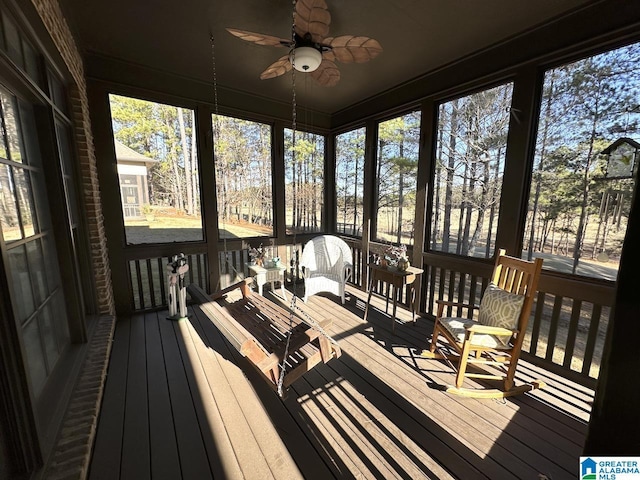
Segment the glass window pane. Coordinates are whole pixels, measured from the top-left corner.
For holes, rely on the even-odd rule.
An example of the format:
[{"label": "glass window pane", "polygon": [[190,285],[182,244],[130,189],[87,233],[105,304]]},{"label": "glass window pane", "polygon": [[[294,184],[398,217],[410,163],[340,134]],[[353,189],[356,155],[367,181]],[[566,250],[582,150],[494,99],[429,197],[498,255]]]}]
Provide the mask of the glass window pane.
[{"label": "glass window pane", "polygon": [[193,110],[115,95],[110,95],[111,112],[118,173],[121,187],[120,194],[122,205],[126,240],[128,244],[167,243],[175,242],[202,241],[204,237],[201,216],[199,179],[195,135],[195,116]]},{"label": "glass window pane", "polygon": [[37,131],[34,112],[32,106],[21,101],[18,101],[19,106],[20,118],[23,126],[22,131],[23,149],[24,149],[23,153],[25,157],[25,163],[32,166],[38,167],[42,167],[41,154],[37,137]]},{"label": "glass window pane", "polygon": [[285,202],[287,234],[322,231],[324,211],[324,176],[325,154],[325,136],[300,131],[296,132],[295,141],[295,149],[293,143],[293,131],[286,128],[284,132],[285,148]]},{"label": "glass window pane", "polygon": [[41,247],[41,243],[39,239],[30,240],[26,245],[27,255],[34,291],[36,304],[41,304],[49,294],[45,271],[44,259]]},{"label": "glass window pane", "polygon": [[34,394],[37,397],[41,392],[47,377],[47,371],[41,343],[38,323],[35,318],[23,329],[23,339],[28,367],[29,373],[29,377]]},{"label": "glass window pane", "polygon": [[67,320],[67,312],[62,291],[58,291],[53,298],[51,305],[53,318],[53,322],[57,337],[59,351],[62,351],[65,346],[69,344],[70,341],[69,328]]},{"label": "glass window pane", "polygon": [[413,245],[419,142],[421,114],[417,111],[380,123],[378,128],[377,163],[376,178],[378,182],[377,200],[376,204],[377,212],[377,230],[374,236],[376,240],[408,245]]},{"label": "glass window pane", "polygon": [[38,220],[37,223],[39,227],[38,233],[51,230],[51,217],[48,205],[47,194],[44,179],[44,175],[39,171],[31,171],[30,176],[32,181],[32,185],[35,193],[35,206]]},{"label": "glass window pane", "polygon": [[63,124],[59,122],[56,122],[56,134],[59,151],[62,160],[61,165],[62,165],[63,175],[71,175],[73,170],[72,165],[72,159],[70,146],[70,142],[67,130]]},{"label": "glass window pane", "polygon": [[52,370],[59,356],[59,352],[56,332],[54,322],[50,310],[51,305],[47,304],[43,308],[38,318],[43,343],[48,367],[50,372]]},{"label": "glass window pane", "polygon": [[61,282],[59,273],[59,269],[56,258],[56,252],[51,235],[48,235],[42,238],[42,244],[45,263],[45,269],[48,288],[48,293],[50,294],[59,286]]},{"label": "glass window pane", "polygon": [[3,23],[5,22],[0,21],[0,47],[3,51],[7,50],[5,48],[4,36],[5,37],[4,31],[4,27]]},{"label": "glass window pane", "polygon": [[433,207],[430,244],[432,250],[453,253],[473,257],[490,258],[494,253],[500,202],[506,145],[513,85],[510,83],[440,104],[437,136],[436,165],[433,192]]},{"label": "glass window pane", "polygon": [[336,166],[335,183],[337,200],[336,205],[336,214],[337,222],[336,229],[337,233],[362,237],[364,177],[364,158],[366,129],[362,127],[336,136]]},{"label": "glass window pane", "polygon": [[35,307],[31,284],[24,245],[10,249],[8,253],[10,270],[8,274],[13,287],[13,292],[12,299],[16,310],[16,314],[20,322],[24,322],[35,311]]},{"label": "glass window pane", "polygon": [[22,68],[24,68],[22,57],[20,34],[16,25],[6,12],[3,11],[3,24],[6,41],[6,51],[8,55],[16,64]]},{"label": "glass window pane", "polygon": [[9,159],[15,162],[22,163],[22,152],[20,147],[19,128],[19,120],[17,112],[18,112],[15,97],[9,96],[2,92],[0,95],[2,103],[2,111],[7,143],[9,151],[8,153]]},{"label": "glass window pane", "polygon": [[213,115],[216,188],[218,206],[219,238],[241,238],[273,235],[272,164],[271,127],[265,124],[217,115]]},{"label": "glass window pane", "polygon": [[23,237],[18,216],[17,200],[13,180],[11,167],[8,165],[0,165],[0,219],[2,227],[2,232],[5,243],[6,242],[22,239]]},{"label": "glass window pane", "polygon": [[67,113],[67,105],[65,89],[63,84],[57,76],[50,70],[47,71],[50,94],[50,96],[54,103],[62,112]]},{"label": "glass window pane", "polygon": [[9,153],[8,148],[6,143],[7,139],[6,135],[4,133],[4,120],[0,115],[0,120],[2,123],[2,128],[0,128],[0,159],[8,160],[9,158]]},{"label": "glass window pane", "polygon": [[637,173],[640,125],[640,73],[637,67],[640,60],[640,42],[546,71],[544,79],[527,221],[523,243],[523,258],[544,257],[544,268],[566,273],[611,280],[616,279]]},{"label": "glass window pane", "polygon": [[[17,320],[23,327],[22,336],[27,363],[34,394],[39,395],[63,347],[69,343],[68,321],[65,298],[60,287],[60,277],[57,254],[53,237],[48,229],[41,230],[37,228],[39,223],[50,224],[50,212],[46,192],[45,179],[41,167],[40,151],[37,144],[37,133],[32,106],[21,102],[19,111],[16,98],[0,89],[0,111],[4,124],[4,133],[8,140],[8,159],[3,159],[0,165],[0,208],[2,235],[6,241],[29,238],[24,244],[6,243],[7,275],[10,283],[11,303]],[[55,219],[66,224],[68,219]],[[21,134],[25,133],[24,144]],[[37,232],[40,236],[34,237]]]},{"label": "glass window pane", "polygon": [[33,198],[29,173],[21,168],[13,168],[15,184],[23,230],[25,238],[34,235],[35,231],[35,227],[34,223],[35,219],[35,206]]},{"label": "glass window pane", "polygon": [[25,70],[27,74],[36,84],[40,85],[39,62],[38,55],[30,43],[23,39],[23,48],[25,63]]},{"label": "glass window pane", "polygon": [[73,227],[77,226],[78,208],[75,188],[73,182],[73,167],[72,163],[73,159],[71,150],[70,139],[70,127],[58,122],[56,124],[56,133],[58,144],[59,153],[62,161],[62,166],[63,172],[65,193],[67,198],[67,207],[69,212],[71,225]]}]

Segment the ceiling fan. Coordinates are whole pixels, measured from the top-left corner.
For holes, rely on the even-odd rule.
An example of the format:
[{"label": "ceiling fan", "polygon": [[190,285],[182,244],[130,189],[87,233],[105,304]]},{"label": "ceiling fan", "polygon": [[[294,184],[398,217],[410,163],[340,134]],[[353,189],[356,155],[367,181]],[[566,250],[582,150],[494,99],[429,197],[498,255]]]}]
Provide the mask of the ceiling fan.
[{"label": "ceiling fan", "polygon": [[343,63],[361,63],[370,61],[383,51],[379,42],[369,37],[349,35],[334,37],[327,37],[331,18],[325,0],[297,0],[295,6],[295,25],[293,39],[287,39],[231,28],[226,28],[230,33],[243,40],[261,45],[290,48],[290,52],[276,61],[260,74],[260,78],[264,80],[282,75],[294,68],[301,72],[310,73],[316,82],[323,86],[335,86],[340,79],[340,73],[335,61]]}]

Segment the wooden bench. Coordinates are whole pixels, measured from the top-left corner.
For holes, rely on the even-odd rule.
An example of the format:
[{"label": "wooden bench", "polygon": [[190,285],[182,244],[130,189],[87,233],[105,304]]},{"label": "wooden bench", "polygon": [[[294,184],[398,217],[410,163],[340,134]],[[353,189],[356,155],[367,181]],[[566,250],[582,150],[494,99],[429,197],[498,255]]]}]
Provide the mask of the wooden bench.
[{"label": "wooden bench", "polygon": [[[320,329],[316,329],[290,310],[258,295],[253,295],[249,286],[253,279],[249,278],[210,295],[200,287],[192,283],[187,288],[192,300],[199,305],[202,311],[220,331],[233,347],[249,360],[272,386],[277,391],[281,366],[284,362],[285,374],[282,388],[287,388],[305,373],[321,362],[325,363],[341,354],[340,348],[319,331],[326,331],[331,325],[331,320],[324,320],[317,323]],[[243,295],[234,301],[227,301],[227,295],[238,288]],[[285,361],[284,361],[287,339],[290,329],[291,336]]]}]

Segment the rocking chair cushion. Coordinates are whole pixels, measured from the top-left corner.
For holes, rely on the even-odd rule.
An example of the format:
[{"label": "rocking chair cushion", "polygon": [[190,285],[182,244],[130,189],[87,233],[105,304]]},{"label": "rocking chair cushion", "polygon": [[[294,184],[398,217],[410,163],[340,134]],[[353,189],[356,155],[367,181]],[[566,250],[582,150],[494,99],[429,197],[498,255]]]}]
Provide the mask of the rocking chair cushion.
[{"label": "rocking chair cushion", "polygon": [[[454,336],[460,345],[464,342],[467,328],[477,324],[478,322],[470,319],[451,317],[445,317],[439,319],[440,324],[453,336]],[[504,346],[499,337],[491,334],[474,334],[472,341],[472,345],[498,349],[503,348]]]},{"label": "rocking chair cushion", "polygon": [[[499,327],[507,329],[516,329],[524,301],[524,296],[508,292],[498,287],[491,282],[486,289],[482,298],[479,311],[478,322],[484,325]],[[497,339],[502,345],[506,346],[509,340],[507,337],[497,337]]]}]

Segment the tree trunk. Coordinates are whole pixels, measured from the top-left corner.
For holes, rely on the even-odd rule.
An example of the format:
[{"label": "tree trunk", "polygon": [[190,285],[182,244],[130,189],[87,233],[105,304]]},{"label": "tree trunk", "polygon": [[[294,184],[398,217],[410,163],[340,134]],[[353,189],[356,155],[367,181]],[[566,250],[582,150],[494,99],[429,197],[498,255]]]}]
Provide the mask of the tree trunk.
[{"label": "tree trunk", "polygon": [[185,177],[186,205],[186,213],[189,215],[193,215],[193,201],[192,182],[193,182],[191,170],[191,156],[188,148],[185,128],[183,108],[177,106],[177,113],[183,157]]},{"label": "tree trunk", "polygon": [[527,256],[527,260],[531,262],[534,248],[534,236],[536,219],[538,207],[541,188],[542,178],[545,166],[544,158],[545,159],[549,130],[551,122],[550,114],[556,71],[552,70],[550,87],[546,101],[545,107],[544,122],[542,132],[542,141],[540,151],[540,159],[536,173],[534,175],[536,187],[535,188],[531,217],[531,226],[529,240],[529,246]]},{"label": "tree trunk", "polygon": [[433,215],[433,219],[431,223],[431,248],[435,248],[438,237],[440,217],[440,194],[442,170],[442,165],[443,146],[442,144],[444,132],[444,128],[438,128],[438,138],[437,143],[438,147],[436,155],[436,159],[437,165],[436,169],[433,210],[432,215]]},{"label": "tree trunk", "polygon": [[450,248],[451,221],[452,207],[452,189],[454,176],[456,143],[458,99],[452,101],[452,111],[450,119],[449,150],[447,170],[445,190],[443,225],[443,230],[442,251],[448,253]]},{"label": "tree trunk", "polygon": [[378,221],[380,210],[381,199],[379,187],[381,181],[383,150],[386,144],[384,140],[379,137],[378,142],[378,148],[377,171],[375,186],[375,195],[377,200],[376,205],[375,219],[376,231],[371,233],[375,234],[374,235],[374,239],[379,239],[380,226]]},{"label": "tree trunk", "polygon": [[596,97],[588,151],[583,175],[583,191],[582,196],[580,218],[576,234],[576,239],[574,244],[572,274],[576,274],[579,261],[582,255],[583,245],[587,222],[587,211],[590,186],[590,175],[591,165],[593,158],[594,144],[597,132],[599,98]]},{"label": "tree trunk", "polygon": [[196,142],[196,128],[194,115],[192,113],[191,146],[191,174],[193,197],[192,211],[198,215],[201,215],[200,206],[200,201],[199,180],[198,175],[199,169],[198,164]]},{"label": "tree trunk", "polygon": [[470,241],[469,251],[472,256],[473,254],[478,240],[483,230],[483,225],[487,203],[488,193],[488,186],[490,174],[489,159],[485,158],[483,162],[483,173],[484,179],[481,188],[481,195],[479,208],[473,235]]},{"label": "tree trunk", "polygon": [[399,246],[402,241],[402,230],[403,210],[403,206],[404,198],[403,200],[404,190],[404,171],[405,167],[404,162],[404,134],[400,140],[400,147],[399,151],[400,157],[399,179],[398,202],[397,242]]},{"label": "tree trunk", "polygon": [[494,220],[496,213],[496,207],[499,203],[499,198],[497,192],[497,183],[499,176],[499,170],[500,160],[502,156],[502,148],[499,148],[497,154],[497,156],[494,168],[494,180],[491,186],[491,205],[489,222],[487,238],[487,243],[485,253],[485,257],[488,258],[491,256],[491,252],[493,225]]},{"label": "tree trunk", "polygon": [[358,187],[359,165],[359,161],[356,157],[355,168],[354,180],[353,199],[353,217],[352,234],[355,235],[357,234],[358,204]]},{"label": "tree trunk", "polygon": [[177,159],[177,155],[173,155],[171,162],[172,172],[174,177],[176,190],[176,196],[174,205],[176,209],[180,210],[184,210],[184,205],[181,176],[179,168]]},{"label": "tree trunk", "polygon": [[[471,137],[467,139],[469,143],[467,151],[472,153],[471,161],[469,181],[467,194],[463,196],[466,204],[466,214],[462,244],[462,255],[469,255],[471,245],[469,239],[472,218],[474,203],[475,183],[477,172],[477,158],[475,153],[473,150],[473,146],[477,141],[477,129],[474,131],[473,122],[473,116],[469,120],[469,131],[473,133]],[[465,172],[468,170],[465,166]]]}]

